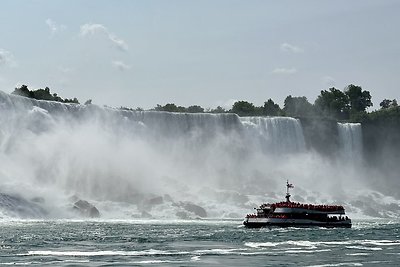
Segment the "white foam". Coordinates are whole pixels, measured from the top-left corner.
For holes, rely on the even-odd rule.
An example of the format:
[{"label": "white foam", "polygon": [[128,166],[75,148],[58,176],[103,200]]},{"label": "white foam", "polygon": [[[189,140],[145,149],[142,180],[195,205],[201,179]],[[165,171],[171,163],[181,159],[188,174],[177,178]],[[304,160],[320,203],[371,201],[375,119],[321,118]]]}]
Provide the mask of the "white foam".
[{"label": "white foam", "polygon": [[307,267],[329,267],[333,266],[331,267],[338,266],[362,266],[364,265],[360,263],[356,263],[347,262],[345,263],[328,264],[316,265],[311,265]]},{"label": "white foam", "polygon": [[0,264],[1,265],[14,265],[12,266],[19,265],[30,265],[34,263],[32,262],[3,262],[1,263]]},{"label": "white foam", "polygon": [[366,240],[361,243],[366,244],[368,244],[378,246],[399,246],[400,244],[400,240],[392,241],[394,240]]},{"label": "white foam", "polygon": [[287,241],[287,244],[292,245],[299,246],[303,247],[316,248],[315,244],[319,244],[317,242],[305,241]]},{"label": "white foam", "polygon": [[349,253],[345,255],[352,256],[367,256],[372,254],[369,253]]},{"label": "white foam", "polygon": [[201,250],[197,250],[192,253],[196,254],[205,255],[216,254],[221,255],[236,254],[241,251],[243,251],[243,249],[236,249],[230,248],[232,249],[213,249]]},{"label": "white foam", "polygon": [[327,252],[331,251],[330,249],[326,249],[314,250],[296,249],[294,250],[292,249],[290,250],[285,250],[284,253],[312,253],[323,252]]},{"label": "white foam", "polygon": [[[281,246],[285,247],[290,246],[296,246],[300,248],[294,247],[290,249],[301,249],[302,247],[311,249],[315,249],[319,246],[324,246],[326,247],[347,245],[349,249],[350,248],[369,250],[381,250],[380,246],[400,246],[400,240],[356,240],[334,241],[315,241],[299,240],[297,241],[271,242],[263,242],[259,243],[255,242],[245,242],[244,245],[248,247],[254,248],[275,247]],[[371,247],[371,245],[374,246],[376,247]]]},{"label": "white foam", "polygon": [[243,245],[254,248],[267,247],[275,247],[279,245],[280,244],[282,243],[276,242],[265,242],[261,243],[251,242],[247,242]]},{"label": "white foam", "polygon": [[192,258],[191,256],[191,261],[200,261],[200,256],[193,256]]},{"label": "white foam", "polygon": [[153,249],[145,251],[28,251],[28,255],[51,256],[79,256],[83,257],[98,256],[131,256],[162,255],[184,255],[189,254],[189,252],[173,251],[169,251],[151,250]]},{"label": "white foam", "polygon": [[138,261],[134,263],[143,264],[148,264],[163,263],[169,263],[173,261],[161,260],[144,260],[142,261]]},{"label": "white foam", "polygon": [[358,246],[346,246],[346,248],[352,249],[367,250],[378,251],[383,249],[379,247],[374,247]]}]

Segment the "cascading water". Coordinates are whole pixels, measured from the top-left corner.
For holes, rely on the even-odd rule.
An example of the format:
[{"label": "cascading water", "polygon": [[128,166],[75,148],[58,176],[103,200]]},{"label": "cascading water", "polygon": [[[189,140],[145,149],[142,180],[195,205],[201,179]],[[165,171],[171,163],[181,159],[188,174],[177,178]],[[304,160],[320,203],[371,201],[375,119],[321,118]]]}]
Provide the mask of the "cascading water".
[{"label": "cascading water", "polygon": [[241,117],[241,121],[247,129],[252,140],[256,140],[261,148],[267,153],[282,153],[305,152],[305,143],[300,121],[296,119],[288,117]]},{"label": "cascading water", "polygon": [[[298,193],[292,199],[299,201],[346,201],[350,203],[355,197],[346,198],[351,183],[345,173],[337,173],[337,166],[315,153],[306,149],[300,120],[292,118],[263,118],[259,117],[241,118],[234,114],[193,114],[140,111],[127,111],[99,107],[95,105],[80,105],[41,101],[6,94],[0,91],[0,216],[40,217],[51,218],[68,218],[77,216],[72,210],[73,199],[87,200],[98,208],[103,218],[150,218],[241,217],[255,206],[265,201],[279,201],[283,199],[283,185],[287,179],[293,179]],[[339,187],[337,181],[346,180],[346,188]],[[344,143],[344,150],[349,145]]]},{"label": "cascading water", "polygon": [[346,160],[355,159],[362,160],[362,129],[360,123],[338,123],[339,143],[341,156]]}]

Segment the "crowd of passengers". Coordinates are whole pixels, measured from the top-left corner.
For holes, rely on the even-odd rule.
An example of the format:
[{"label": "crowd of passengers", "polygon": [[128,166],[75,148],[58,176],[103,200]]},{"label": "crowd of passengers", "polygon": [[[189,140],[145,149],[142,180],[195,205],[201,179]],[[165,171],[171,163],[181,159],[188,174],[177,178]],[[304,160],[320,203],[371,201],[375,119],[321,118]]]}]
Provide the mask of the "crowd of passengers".
[{"label": "crowd of passengers", "polygon": [[[346,216],[344,217],[340,216],[338,217],[334,216],[332,217],[328,217],[327,220],[328,222],[345,221],[349,220],[350,219]],[[284,214],[277,214],[275,215],[270,215],[269,218],[273,218],[288,219],[288,216]],[[259,217],[255,214],[248,214],[247,213],[246,218],[256,218]]]},{"label": "crowd of passengers", "polygon": [[276,209],[274,208],[301,208],[311,210],[323,211],[328,212],[341,210],[345,210],[343,206],[335,205],[322,205],[304,204],[292,202],[278,202],[280,203],[268,204],[262,204],[259,208],[264,209],[269,207],[274,210]]}]

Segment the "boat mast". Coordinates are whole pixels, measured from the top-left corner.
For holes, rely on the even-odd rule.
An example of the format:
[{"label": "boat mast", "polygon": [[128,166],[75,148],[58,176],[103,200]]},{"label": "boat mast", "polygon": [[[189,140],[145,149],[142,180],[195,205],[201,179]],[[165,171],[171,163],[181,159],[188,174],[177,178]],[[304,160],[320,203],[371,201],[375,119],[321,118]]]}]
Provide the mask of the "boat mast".
[{"label": "boat mast", "polygon": [[286,197],[286,202],[289,203],[291,202],[290,199],[291,196],[289,192],[289,188],[293,188],[294,187],[293,184],[289,184],[289,182],[287,179],[287,186],[286,184],[287,190],[286,195],[285,199]]}]

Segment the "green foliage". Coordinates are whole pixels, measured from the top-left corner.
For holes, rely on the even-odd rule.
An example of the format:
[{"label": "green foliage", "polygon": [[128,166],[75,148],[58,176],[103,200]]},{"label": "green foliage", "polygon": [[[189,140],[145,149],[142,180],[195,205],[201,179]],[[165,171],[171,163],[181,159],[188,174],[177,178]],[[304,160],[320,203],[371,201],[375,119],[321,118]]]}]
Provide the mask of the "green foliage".
[{"label": "green foliage", "polygon": [[349,99],[350,111],[354,113],[359,112],[363,112],[365,111],[367,107],[369,107],[373,106],[372,102],[371,101],[371,96],[369,91],[363,91],[361,87],[351,84],[345,89],[345,93],[348,97]]},{"label": "green foliage", "polygon": [[29,90],[27,86],[28,85],[23,85],[19,88],[15,88],[15,90],[11,93],[13,94],[22,96],[32,98],[39,100],[55,101],[59,102],[68,103],[74,103],[79,104],[79,102],[77,98],[71,99],[63,99],[56,94],[56,93],[52,94],[51,95],[50,90],[47,86],[45,89]]},{"label": "green foliage", "polygon": [[217,106],[217,108],[213,109],[212,108],[210,112],[213,113],[226,113],[226,110],[220,106]]},{"label": "green foliage", "polygon": [[370,122],[374,122],[387,123],[393,125],[391,126],[396,126],[400,128],[400,106],[393,106],[388,108],[382,109],[368,113],[366,120]]},{"label": "green foliage", "polygon": [[397,100],[395,99],[392,100],[384,99],[380,104],[381,109],[387,109],[393,107],[397,107],[398,105]]},{"label": "green foliage", "polygon": [[265,103],[264,101],[264,105],[262,108],[262,114],[266,116],[278,116],[282,114],[282,111],[278,104],[275,104],[273,100],[272,99],[268,99]]},{"label": "green foliage", "polygon": [[256,108],[253,103],[252,103],[245,101],[238,101],[234,103],[230,112],[235,113],[240,116],[254,116],[257,114],[256,109]]},{"label": "green foliage", "polygon": [[[369,91],[363,91],[361,87],[351,84],[345,88],[344,92],[341,91],[335,88],[330,88],[328,92],[327,90],[322,90],[320,95],[317,98],[314,104],[315,109],[319,116],[330,117],[339,120],[361,121],[365,120],[368,115],[366,112],[367,108],[373,105],[371,101],[371,96]],[[386,105],[387,101],[382,104]]]},{"label": "green foliage", "polygon": [[186,108],[181,106],[176,106],[176,105],[172,103],[169,103],[163,106],[162,106],[158,104],[157,105],[154,109],[154,110],[158,111],[175,112],[186,112]]},{"label": "green foliage", "polygon": [[351,113],[347,121],[352,122],[364,122],[369,120],[369,113],[365,112],[367,111],[364,111],[360,112],[355,112]]},{"label": "green foliage", "polygon": [[299,97],[293,97],[290,95],[288,96],[287,96],[284,102],[284,106],[283,110],[284,112],[287,116],[300,117],[307,117],[313,115],[313,106],[312,104],[308,102],[307,98],[305,96]]},{"label": "green foliage", "polygon": [[204,113],[204,108],[200,107],[202,106],[195,105],[191,105],[193,106],[189,106],[186,110],[186,112],[191,113]]},{"label": "green foliage", "polygon": [[23,85],[19,88],[15,88],[14,92],[11,93],[17,95],[18,95],[31,98],[35,98],[34,97],[33,91],[32,93],[28,88],[27,85]]},{"label": "green foliage", "polygon": [[349,116],[349,100],[347,95],[343,92],[333,87],[328,90],[322,90],[320,95],[317,98],[314,104],[316,111],[324,116],[333,118],[338,119],[347,119]]}]

